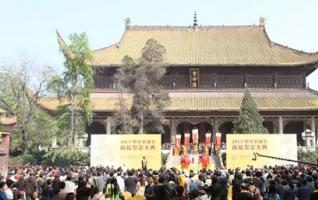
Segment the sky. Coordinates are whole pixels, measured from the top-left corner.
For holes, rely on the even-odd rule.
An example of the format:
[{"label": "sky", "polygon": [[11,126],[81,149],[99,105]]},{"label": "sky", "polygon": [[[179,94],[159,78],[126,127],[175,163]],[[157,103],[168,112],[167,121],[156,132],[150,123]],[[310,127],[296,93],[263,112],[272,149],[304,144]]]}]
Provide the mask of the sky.
[{"label": "sky", "polygon": [[[159,0],[155,1],[151,0],[0,0],[0,63],[6,63],[23,56],[35,60],[38,67],[45,67],[49,66],[58,72],[63,70],[63,57],[59,50],[56,38],[56,29],[66,40],[71,33],[87,32],[91,49],[97,49],[110,45],[119,41],[124,31],[124,18],[130,17],[132,25],[178,25],[187,26],[193,24],[193,14],[196,10],[199,25],[250,25],[259,23],[259,17],[265,17],[266,30],[271,40],[290,47],[308,52],[318,52],[318,0],[312,0]],[[306,78],[311,88],[318,90],[318,69]]]}]

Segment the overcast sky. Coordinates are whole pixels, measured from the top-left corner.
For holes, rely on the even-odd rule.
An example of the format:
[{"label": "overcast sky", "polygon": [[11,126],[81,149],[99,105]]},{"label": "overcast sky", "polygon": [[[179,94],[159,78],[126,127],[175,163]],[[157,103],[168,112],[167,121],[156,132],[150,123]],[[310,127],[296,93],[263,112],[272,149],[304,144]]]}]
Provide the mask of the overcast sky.
[{"label": "overcast sky", "polygon": [[[0,61],[7,62],[19,56],[36,58],[38,66],[51,66],[60,71],[63,65],[63,57],[59,51],[55,32],[56,28],[66,39],[72,33],[87,32],[91,48],[95,49],[107,46],[119,41],[124,30],[124,19],[129,17],[134,25],[191,25],[193,21],[193,12],[197,11],[198,24],[203,25],[247,25],[258,24],[260,15],[266,18],[266,29],[271,40],[290,47],[309,52],[318,52],[318,0],[312,0],[160,0],[154,1],[148,0],[34,0],[0,0]],[[318,90],[318,69],[307,78],[311,88]]]}]

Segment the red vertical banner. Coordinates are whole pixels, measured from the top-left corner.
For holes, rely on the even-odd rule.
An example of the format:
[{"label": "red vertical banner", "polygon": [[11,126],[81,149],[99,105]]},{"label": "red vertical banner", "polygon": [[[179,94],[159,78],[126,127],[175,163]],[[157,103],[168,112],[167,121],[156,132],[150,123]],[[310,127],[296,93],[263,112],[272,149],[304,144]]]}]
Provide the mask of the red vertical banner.
[{"label": "red vertical banner", "polygon": [[199,130],[197,128],[193,128],[195,129],[192,129],[192,140],[194,145],[198,144],[199,134]]},{"label": "red vertical banner", "polygon": [[188,147],[190,143],[190,134],[189,133],[185,133],[184,136],[184,146]]},{"label": "red vertical banner", "polygon": [[181,143],[181,135],[176,135],[175,143],[175,147],[179,148]]},{"label": "red vertical banner", "polygon": [[209,146],[211,143],[211,133],[206,133],[205,136],[205,146]]},{"label": "red vertical banner", "polygon": [[173,155],[178,155],[180,153],[181,141],[181,135],[176,135],[175,142],[174,152]]},{"label": "red vertical banner", "polygon": [[221,145],[221,138],[222,134],[220,133],[216,133],[216,145],[219,146]]}]

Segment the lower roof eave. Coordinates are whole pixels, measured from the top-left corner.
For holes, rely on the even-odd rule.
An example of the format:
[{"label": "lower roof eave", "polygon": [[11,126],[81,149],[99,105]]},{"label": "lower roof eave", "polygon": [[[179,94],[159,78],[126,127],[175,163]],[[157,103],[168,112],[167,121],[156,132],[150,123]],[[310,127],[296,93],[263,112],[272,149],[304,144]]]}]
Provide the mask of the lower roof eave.
[{"label": "lower roof eave", "polygon": [[[213,111],[220,112],[228,112],[226,111],[233,112],[238,112],[241,110],[237,109],[171,109],[163,111],[166,112],[215,112]],[[296,111],[294,112],[307,111],[317,111],[318,113],[318,107],[316,108],[282,108],[274,109],[270,108],[266,109],[267,108],[261,109],[258,110],[261,112],[268,112],[266,111],[275,112],[282,112],[286,111],[287,112],[291,112]]]},{"label": "lower roof eave", "polygon": [[[184,114],[190,114],[200,113],[204,115],[212,115],[216,114],[216,115],[224,113],[224,114],[237,115],[239,111],[238,109],[168,109],[163,111],[164,115],[169,115],[173,113]],[[282,108],[278,109],[261,109],[259,110],[261,114],[268,114],[268,113],[284,115],[285,114],[306,115],[318,115],[318,108],[304,108],[300,109],[290,108]],[[97,115],[99,114],[103,114],[107,113],[111,115],[117,111],[119,111],[115,109],[97,109],[92,111]]]}]

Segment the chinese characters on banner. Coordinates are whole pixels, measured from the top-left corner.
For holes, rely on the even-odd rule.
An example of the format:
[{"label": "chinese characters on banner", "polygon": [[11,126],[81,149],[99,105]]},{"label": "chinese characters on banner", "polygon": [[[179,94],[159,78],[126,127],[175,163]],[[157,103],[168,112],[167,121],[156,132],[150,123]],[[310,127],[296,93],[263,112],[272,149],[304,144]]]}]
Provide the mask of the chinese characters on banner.
[{"label": "chinese characters on banner", "polygon": [[193,88],[198,88],[199,86],[199,69],[195,68],[191,68],[193,69],[190,69],[190,87]]},{"label": "chinese characters on banner", "polygon": [[261,157],[258,156],[256,160],[254,158],[254,153],[258,153],[264,155],[293,160],[297,160],[297,139],[296,134],[227,134],[226,137],[226,160],[227,168],[231,168],[235,169],[237,167],[244,168],[249,165],[253,165],[255,167],[260,168],[266,166],[285,165],[296,164],[291,162],[273,159]]},{"label": "chinese characters on banner", "polygon": [[117,167],[125,165],[126,167],[133,168],[141,168],[141,159],[145,156],[148,161],[149,168],[158,169],[161,167],[161,135],[157,134],[142,134],[138,135],[132,134],[126,134],[124,135],[92,135],[91,144],[91,153],[90,157],[91,161],[91,166],[112,166]]},{"label": "chinese characters on banner", "polygon": [[267,150],[268,148],[268,140],[266,139],[234,139],[230,148],[233,150]]},{"label": "chinese characters on banner", "polygon": [[142,151],[147,150],[145,151],[152,150],[156,150],[156,141],[153,139],[138,139],[128,140],[123,138],[123,139],[120,140],[120,150],[125,151],[138,150]]}]

